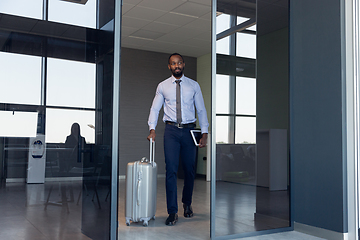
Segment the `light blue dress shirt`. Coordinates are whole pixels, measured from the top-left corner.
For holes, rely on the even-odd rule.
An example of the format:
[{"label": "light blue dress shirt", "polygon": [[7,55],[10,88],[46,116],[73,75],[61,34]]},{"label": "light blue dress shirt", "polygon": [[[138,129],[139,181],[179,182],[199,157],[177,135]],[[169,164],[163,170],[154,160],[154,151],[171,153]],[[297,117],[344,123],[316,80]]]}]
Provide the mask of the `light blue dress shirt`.
[{"label": "light blue dress shirt", "polygon": [[[203,98],[201,90],[199,84],[195,81],[183,75],[180,80],[181,80],[180,86],[181,92],[181,102],[182,124],[192,123],[196,121],[195,112],[195,106],[199,118],[199,122],[201,129],[201,133],[208,133],[208,129],[209,125],[207,115]],[[159,112],[163,105],[164,107],[164,112],[163,121],[166,122],[167,121],[176,122],[176,84],[175,80],[177,80],[173,75],[171,77],[163,81],[158,85],[154,99],[151,107],[148,121],[149,129],[155,129],[157,124]]]}]

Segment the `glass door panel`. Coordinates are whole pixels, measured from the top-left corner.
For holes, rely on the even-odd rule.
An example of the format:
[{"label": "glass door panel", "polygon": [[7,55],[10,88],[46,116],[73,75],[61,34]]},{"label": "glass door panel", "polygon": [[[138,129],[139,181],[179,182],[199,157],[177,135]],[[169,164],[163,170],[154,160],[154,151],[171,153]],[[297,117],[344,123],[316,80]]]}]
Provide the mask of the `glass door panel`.
[{"label": "glass door panel", "polygon": [[[110,211],[113,201],[117,206],[117,201],[111,200],[113,190],[110,186],[117,186],[117,182],[111,183],[112,162],[113,108],[114,32],[101,30],[105,24],[109,29],[114,17],[114,1],[107,1],[104,5],[95,0],[35,1],[30,7],[23,1],[17,0],[15,5],[8,1],[0,2],[0,18],[2,22],[0,29],[0,62],[3,67],[0,73],[0,117],[2,121],[0,128],[0,202],[2,214],[0,219],[3,223],[18,222],[14,227],[3,224],[0,228],[1,234],[9,235],[21,228],[18,239],[110,239],[110,229],[116,229],[115,222],[111,226],[110,217],[118,213]],[[50,3],[47,9],[42,3]]]},{"label": "glass door panel", "polygon": [[[290,214],[288,154],[288,78],[277,79],[274,75],[273,68],[286,74],[288,65],[287,51],[287,18],[280,18],[280,22],[273,20],[273,15],[287,16],[289,3],[285,0],[274,3],[267,1],[238,1],[216,0],[216,24],[216,57],[216,87],[213,91],[216,107],[214,116],[216,141],[213,145],[216,149],[213,154],[216,160],[213,166],[217,178],[213,180],[213,194],[212,214],[213,238],[234,238],[252,235],[261,230],[263,234],[273,231],[290,227]],[[282,112],[281,116],[277,115],[279,107]]]}]

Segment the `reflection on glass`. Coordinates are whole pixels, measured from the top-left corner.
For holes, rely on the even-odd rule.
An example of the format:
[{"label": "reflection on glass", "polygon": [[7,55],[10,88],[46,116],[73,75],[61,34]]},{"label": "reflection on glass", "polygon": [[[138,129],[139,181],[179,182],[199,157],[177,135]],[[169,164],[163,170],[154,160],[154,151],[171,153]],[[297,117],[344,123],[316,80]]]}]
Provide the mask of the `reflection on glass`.
[{"label": "reflection on glass", "polygon": [[26,0],[1,0],[0,3],[0,13],[3,13],[13,15],[38,19],[42,19],[42,10],[43,0],[30,0],[32,1]]},{"label": "reflection on glass", "polygon": [[80,62],[56,59],[48,58],[47,85],[47,105],[59,106],[95,108],[95,74],[96,68],[95,64]]},{"label": "reflection on glass", "polygon": [[[84,153],[88,146],[87,146],[85,138],[81,134],[81,130],[80,125],[75,121],[71,126],[70,134],[66,138],[64,146],[66,148],[62,151],[63,159],[60,159],[66,164],[62,164],[61,170],[70,173],[75,173],[80,171],[82,172],[84,168],[89,166],[84,166],[85,157],[86,157]],[[86,163],[90,162],[90,158]]]},{"label": "reflection on glass", "polygon": [[223,38],[217,41],[216,42],[216,52],[219,54],[229,55],[230,53],[230,38],[229,36],[224,38]]},{"label": "reflection on glass", "polygon": [[[226,14],[221,14],[216,17],[216,32],[217,34],[222,32],[226,30],[230,27],[230,15]],[[220,54],[230,55],[230,37],[226,37],[216,41],[216,52]]]},{"label": "reflection on glass", "polygon": [[217,15],[216,20],[216,34],[218,34],[226,30],[230,27],[230,15],[222,13],[223,14]]},{"label": "reflection on glass", "polygon": [[220,180],[232,182],[243,183],[254,185],[255,183],[255,144],[247,143],[242,144],[217,144],[217,161],[218,159],[217,168],[217,179]]},{"label": "reflection on glass", "polygon": [[229,143],[229,117],[225,116],[217,116],[216,119],[216,126],[217,124],[216,131],[216,143]]},{"label": "reflection on glass", "polygon": [[[235,45],[230,44],[229,40],[220,39],[216,41],[216,52],[225,55],[217,55],[216,98],[216,172],[215,219],[215,237],[236,234],[241,234],[290,226],[289,215],[289,192],[287,186],[288,170],[287,145],[288,147],[286,129],[271,129],[271,121],[265,118],[273,113],[270,113],[264,117],[264,112],[258,113],[267,109],[258,104],[261,104],[258,98],[264,99],[268,94],[257,96],[257,86],[267,81],[268,72],[266,68],[255,66],[255,60],[268,55],[266,47],[257,48],[256,41],[268,33],[257,33],[259,23],[264,31],[270,25],[267,18],[275,15],[274,8],[268,8],[271,3],[266,1],[226,1],[217,0],[217,33],[230,29],[230,19],[236,18],[236,26],[250,19],[257,19],[257,23],[253,26],[248,26],[244,32],[231,32]],[[256,14],[258,5],[269,13],[267,15],[257,18]],[[270,179],[281,180],[281,187],[275,186]],[[270,92],[275,90],[267,87],[263,92]],[[258,81],[254,76],[261,76],[263,81]],[[223,56],[231,53],[237,56]],[[229,110],[234,108],[236,114]],[[280,138],[279,130],[283,130]],[[259,124],[259,114],[262,118]],[[276,158],[272,157],[276,151]],[[227,14],[232,13],[232,18]],[[272,101],[271,98],[264,101]],[[264,127],[269,129],[259,129]],[[236,81],[232,82],[236,77]]]},{"label": "reflection on glass", "polygon": [[29,104],[40,105],[41,89],[41,58],[39,57],[8,53],[0,52],[0,64],[1,68],[0,75],[2,86],[0,89],[0,102],[6,103]]},{"label": "reflection on glass", "polygon": [[82,4],[66,1],[53,0],[49,0],[49,16],[48,14],[49,21],[51,21],[68,24],[73,25],[86,27],[91,28],[96,28],[96,0],[87,0],[86,4]]},{"label": "reflection on glass", "polygon": [[35,137],[37,129],[37,122],[38,114],[34,112],[20,112],[4,111],[0,111],[0,117],[1,121],[0,128],[0,137]]},{"label": "reflection on glass", "polygon": [[[249,20],[249,18],[239,17],[238,15],[237,20],[237,24],[240,24],[248,20]],[[248,30],[256,31],[256,24],[248,28],[245,29]]]},{"label": "reflection on glass", "polygon": [[229,93],[230,91],[229,86],[230,88],[229,83],[230,79],[229,76],[223,75],[219,75],[219,73],[216,77],[216,86],[217,84],[216,91],[216,110],[218,114],[221,113],[228,114],[230,111],[230,107],[229,103],[230,99]]},{"label": "reflection on glass", "polygon": [[238,144],[255,144],[256,142],[256,118],[254,117],[236,117],[235,137],[235,143]]},{"label": "reflection on glass", "polygon": [[250,78],[240,77],[236,77],[236,112],[237,114],[248,115],[256,115],[256,79]]},{"label": "reflection on glass", "polygon": [[246,29],[248,30],[255,31],[256,31],[256,24],[250,27]]},{"label": "reflection on glass", "polygon": [[[32,229],[49,229],[56,226],[57,231],[35,232],[30,229],[30,239],[110,239],[110,203],[110,192],[116,181],[111,185],[110,175],[112,166],[111,148],[112,142],[112,100],[113,78],[114,66],[113,44],[106,39],[113,39],[111,30],[108,37],[102,38],[100,30],[90,29],[93,41],[89,45],[86,36],[70,40],[53,32],[57,30],[75,30],[64,23],[95,28],[97,19],[106,16],[106,20],[110,21],[114,15],[114,1],[110,0],[96,9],[97,0],[88,0],[85,5],[61,0],[0,0],[1,29],[7,32],[0,43],[0,80],[2,85],[0,89],[0,184],[0,196],[12,200],[2,205],[10,215],[27,216]],[[89,56],[85,48],[102,49],[106,45],[106,50],[97,52],[99,68],[106,66],[106,73],[100,72],[96,74],[96,64],[68,61],[64,59],[93,59],[94,50]],[[45,182],[41,184],[27,184],[25,179],[29,179],[28,173],[36,170],[41,170],[41,177],[45,169]],[[49,21],[57,21],[56,29],[48,27],[42,20],[43,6],[45,2],[49,2]],[[24,28],[32,26],[37,22],[37,31],[19,31],[19,26],[12,21],[7,21],[7,14],[14,15],[10,18],[18,18]],[[41,156],[46,156],[45,165],[29,165],[32,158],[38,163]],[[95,125],[95,102],[100,106],[96,118],[101,124]],[[37,142],[30,138],[45,135],[45,141]],[[8,235],[14,230],[2,228],[1,235]],[[75,122],[79,123],[80,132],[72,131]],[[28,228],[20,223],[13,226],[18,229]],[[0,220],[4,222],[7,216],[2,213]],[[101,87],[96,89],[95,78]],[[95,145],[95,127],[97,132],[97,140]],[[63,59],[50,59],[49,56]],[[95,91],[98,95],[97,102],[95,98]]]},{"label": "reflection on glass", "polygon": [[222,236],[254,231],[255,226],[252,225],[254,221],[254,215],[256,211],[256,200],[255,153],[255,144],[216,144],[216,218],[215,222],[216,230],[216,236]]},{"label": "reflection on glass", "polygon": [[249,20],[249,18],[241,17],[238,16],[237,19],[237,25],[238,25],[244,22]]},{"label": "reflection on glass", "polygon": [[67,137],[71,132],[71,127],[75,121],[80,125],[81,131],[81,135],[85,138],[87,143],[95,143],[95,129],[93,128],[95,125],[95,111],[74,110],[52,109],[47,109],[46,116],[46,143],[64,143]]},{"label": "reflection on glass", "polygon": [[256,35],[247,34],[243,33],[237,33],[236,39],[237,38],[236,56],[255,59],[256,57]]}]

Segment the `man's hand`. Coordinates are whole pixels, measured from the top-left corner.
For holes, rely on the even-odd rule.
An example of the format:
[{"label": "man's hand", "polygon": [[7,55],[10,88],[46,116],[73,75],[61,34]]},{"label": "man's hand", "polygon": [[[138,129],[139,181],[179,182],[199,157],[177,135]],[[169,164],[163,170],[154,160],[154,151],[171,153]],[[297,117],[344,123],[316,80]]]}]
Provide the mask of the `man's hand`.
[{"label": "man's hand", "polygon": [[202,148],[206,146],[207,145],[207,141],[208,135],[207,133],[203,133],[202,136],[202,137],[199,142],[199,147]]},{"label": "man's hand", "polygon": [[153,142],[155,141],[156,133],[155,135],[155,131],[156,130],[152,129],[151,128],[149,136],[147,138],[150,142],[151,137]]}]

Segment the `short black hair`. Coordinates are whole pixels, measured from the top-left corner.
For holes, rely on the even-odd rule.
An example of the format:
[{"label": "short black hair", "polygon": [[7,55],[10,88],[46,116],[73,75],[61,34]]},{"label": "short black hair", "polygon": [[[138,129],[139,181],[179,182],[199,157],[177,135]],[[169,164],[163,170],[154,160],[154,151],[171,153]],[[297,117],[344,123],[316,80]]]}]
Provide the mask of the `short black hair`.
[{"label": "short black hair", "polygon": [[174,53],[170,55],[168,59],[168,63],[170,64],[170,59],[172,56],[176,56],[176,55],[181,57],[183,62],[185,62],[183,56],[181,54],[177,53]]}]

